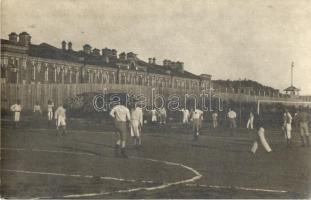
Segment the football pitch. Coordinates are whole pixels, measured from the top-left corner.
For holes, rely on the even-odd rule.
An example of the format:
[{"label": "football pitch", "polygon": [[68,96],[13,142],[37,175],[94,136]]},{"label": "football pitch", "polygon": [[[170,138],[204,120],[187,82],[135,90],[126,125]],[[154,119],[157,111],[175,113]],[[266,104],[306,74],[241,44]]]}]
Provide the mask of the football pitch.
[{"label": "football pitch", "polygon": [[299,133],[293,132],[293,145],[291,149],[286,148],[284,137],[280,134],[280,130],[267,130],[267,137],[273,151],[267,154],[260,145],[256,155],[249,153],[255,134],[239,128],[231,137],[227,129],[204,129],[198,141],[193,141],[189,130],[179,127],[164,132],[159,129],[143,135],[143,147],[135,150],[132,140],[129,136],[127,148],[128,159],[114,157],[114,148],[115,136],[113,131],[101,130],[89,130],[76,127],[69,128],[65,136],[56,136],[56,130],[43,127],[37,128],[24,128],[14,129],[7,127],[1,129],[1,197],[6,198],[28,198],[32,199],[41,198],[79,198],[83,199],[98,198],[240,198],[309,198],[311,186],[311,148],[300,146]]}]

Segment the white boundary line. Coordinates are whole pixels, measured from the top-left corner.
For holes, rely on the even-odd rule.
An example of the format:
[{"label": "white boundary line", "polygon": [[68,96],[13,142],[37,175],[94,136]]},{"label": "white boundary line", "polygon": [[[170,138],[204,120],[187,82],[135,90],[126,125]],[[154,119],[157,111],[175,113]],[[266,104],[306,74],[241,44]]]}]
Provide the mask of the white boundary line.
[{"label": "white boundary line", "polygon": [[[96,176],[88,175],[70,174],[61,173],[45,172],[34,171],[20,170],[5,169],[1,169],[1,171],[11,172],[20,173],[32,174],[45,175],[59,176],[68,177],[85,178],[97,178]],[[122,181],[125,182],[135,182],[150,183],[154,183],[153,181],[141,180],[127,179],[111,177],[107,177],[99,176],[98,178],[106,180]]]},{"label": "white boundary line", "polygon": [[186,186],[197,187],[215,188],[220,189],[232,189],[248,191],[256,191],[263,192],[280,193],[286,193],[289,191],[281,190],[274,190],[268,189],[252,188],[245,187],[233,186],[226,186],[210,185],[204,185],[190,184],[186,184]]},{"label": "white boundary line", "polygon": [[[167,165],[178,166],[188,170],[195,174],[195,176],[189,179],[173,182],[168,183],[157,186],[149,187],[143,187],[133,188],[125,190],[121,190],[110,192],[89,193],[87,194],[75,194],[62,196],[62,198],[84,197],[88,197],[104,195],[115,193],[126,193],[144,190],[148,191],[167,188],[173,185],[177,185],[186,183],[193,182],[201,178],[202,176],[199,172],[192,168],[184,165],[182,164],[171,162],[158,160],[149,158],[136,157],[132,157],[130,158],[137,159],[146,160],[148,161],[162,163]],[[89,178],[92,176],[87,176],[71,174],[52,173],[44,172],[34,172],[30,171],[16,170],[5,169],[1,171],[6,171],[24,173],[28,173],[46,175],[64,176]],[[111,180],[126,181],[134,182],[137,180],[130,180],[120,179],[112,177],[103,177],[103,178]],[[35,150],[40,152],[57,153],[61,153],[61,151],[52,151],[39,149],[35,149]],[[27,151],[27,149],[19,148],[16,149],[12,148],[3,148],[1,149],[20,151]],[[82,153],[72,152],[67,152],[69,151],[63,153],[77,154],[78,155]],[[147,183],[153,183],[153,181],[144,181]],[[38,197],[34,199],[39,199],[44,197]],[[94,156],[94,154],[87,154],[90,155]]]},{"label": "white boundary line", "polygon": [[[133,159],[138,159],[145,160],[153,162],[162,163],[167,165],[178,166],[188,170],[192,172],[195,176],[189,179],[173,182],[168,183],[157,186],[149,187],[143,187],[133,188],[125,190],[121,190],[110,192],[105,192],[103,191],[96,193],[74,194],[61,196],[61,198],[70,198],[87,197],[91,197],[116,193],[127,193],[140,191],[144,190],[149,191],[167,188],[174,185],[185,184],[186,186],[201,187],[211,188],[226,189],[232,189],[248,191],[270,192],[273,193],[286,193],[289,191],[281,190],[274,190],[257,188],[253,188],[234,186],[228,186],[206,185],[191,184],[189,183],[194,182],[202,177],[200,173],[194,169],[188,166],[182,164],[154,159],[149,158],[137,157],[129,157]],[[1,169],[1,171],[15,172],[19,173],[38,174],[43,175],[66,176],[71,177],[90,178],[94,178],[94,176],[89,175],[67,174],[59,173],[43,172],[39,172],[20,170]],[[33,151],[53,153],[61,153],[70,154],[95,156],[95,154],[82,153],[78,152],[62,151],[54,151],[39,149],[30,149]],[[128,179],[124,179],[112,177],[99,177],[100,179],[130,182],[156,183],[153,181],[140,180]],[[30,151],[22,148],[0,148],[2,149],[20,151]],[[51,198],[49,197],[38,197],[33,199],[47,198]]]}]

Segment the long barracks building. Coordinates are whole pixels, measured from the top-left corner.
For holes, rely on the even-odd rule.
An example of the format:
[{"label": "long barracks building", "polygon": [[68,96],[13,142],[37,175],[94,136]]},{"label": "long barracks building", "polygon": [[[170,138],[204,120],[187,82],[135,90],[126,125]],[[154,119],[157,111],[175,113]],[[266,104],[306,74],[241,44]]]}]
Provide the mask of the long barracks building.
[{"label": "long barracks building", "polygon": [[38,45],[31,43],[31,37],[28,33],[23,32],[18,35],[13,32],[9,35],[9,40],[1,39],[1,83],[24,84],[75,84],[79,83],[114,84],[140,85],[156,87],[162,87],[186,89],[209,89],[211,86],[211,75],[206,74],[196,75],[184,70],[184,63],[177,61],[164,60],[162,65],[157,64],[155,58],[149,58],[148,62],[139,59],[135,53],[131,52],[127,53],[123,52],[118,55],[117,50],[105,48],[103,49],[92,48],[89,44],[85,44],[82,50],[77,51],[73,50],[71,42],[62,41],[59,48],[52,46],[46,43],[42,43]]}]

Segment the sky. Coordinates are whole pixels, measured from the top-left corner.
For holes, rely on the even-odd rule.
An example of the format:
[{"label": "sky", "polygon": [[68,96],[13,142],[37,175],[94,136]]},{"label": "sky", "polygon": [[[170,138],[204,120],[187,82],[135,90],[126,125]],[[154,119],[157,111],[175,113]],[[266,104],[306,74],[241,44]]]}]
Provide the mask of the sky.
[{"label": "sky", "polygon": [[311,95],[311,0],[170,0],[29,0],[1,0],[1,38],[7,39],[10,32],[18,33],[25,31],[31,35],[33,44],[47,43],[60,48],[62,40],[73,42],[73,50],[80,50],[84,44],[89,43],[92,47],[101,49],[106,47],[117,49],[118,53],[125,52],[135,52],[140,59],[147,61],[149,57],[155,57],[157,63],[161,64],[164,59],[184,62],[185,69],[196,74],[206,73],[211,74],[213,79],[250,79],[275,88],[282,90],[290,85],[290,74],[291,62],[294,61],[294,85],[302,90],[300,94]]}]

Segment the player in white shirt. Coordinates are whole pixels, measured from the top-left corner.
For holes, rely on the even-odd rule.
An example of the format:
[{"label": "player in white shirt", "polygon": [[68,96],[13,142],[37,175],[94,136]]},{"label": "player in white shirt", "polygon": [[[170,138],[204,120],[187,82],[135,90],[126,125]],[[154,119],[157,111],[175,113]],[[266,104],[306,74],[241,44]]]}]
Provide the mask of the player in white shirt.
[{"label": "player in white shirt", "polygon": [[254,115],[252,111],[252,109],[249,114],[249,117],[247,123],[247,127],[246,125],[247,129],[253,130]]},{"label": "player in white shirt", "polygon": [[292,121],[292,117],[290,113],[289,113],[287,109],[285,109],[285,111],[283,115],[283,128],[282,126],[284,133],[287,144],[287,147],[290,147],[291,143],[291,133],[292,127],[291,125]]},{"label": "player in white shirt", "polygon": [[151,117],[151,123],[153,128],[156,128],[157,124],[157,111],[154,107],[151,111],[150,109]]},{"label": "player in white shirt", "polygon": [[[118,138],[115,147],[115,153],[118,158],[120,155],[124,157],[124,158],[128,158],[128,157],[125,151],[126,143],[126,138],[128,133],[128,129],[127,122],[131,120],[129,109],[126,107],[122,105],[115,105],[110,112],[110,116],[114,119],[114,124],[117,131],[116,133]],[[120,147],[121,145],[121,149]]]},{"label": "player in white shirt", "polygon": [[192,113],[191,114],[191,120],[193,123],[193,128],[194,140],[197,140],[200,133],[200,130],[202,126],[203,115],[203,111],[198,109],[194,109]]},{"label": "player in white shirt", "polygon": [[184,108],[183,107],[180,111],[182,112],[182,123],[185,125],[187,125],[189,122],[190,113],[188,109]]},{"label": "player in white shirt", "polygon": [[59,130],[62,129],[62,135],[65,135],[66,131],[66,109],[62,106],[64,105],[62,105],[58,107],[55,112],[55,116],[56,122],[58,132],[59,134]]},{"label": "player in white shirt", "polygon": [[38,126],[39,124],[40,117],[42,113],[41,109],[41,105],[40,107],[39,102],[35,102],[37,103],[34,105],[33,113],[34,111],[34,120],[35,118],[34,124]]},{"label": "player in white shirt", "polygon": [[237,127],[236,122],[236,118],[237,116],[235,111],[234,111],[230,108],[229,107],[229,111],[227,115],[228,116],[229,122],[230,132],[231,136],[234,136],[234,129]]},{"label": "player in white shirt", "polygon": [[10,108],[10,110],[14,113],[14,117],[13,119],[14,123],[14,127],[17,128],[19,126],[20,120],[20,114],[22,110],[22,108],[20,104],[20,100],[18,100],[17,99],[16,104],[12,105]]},{"label": "player in white shirt", "polygon": [[50,123],[53,119],[53,113],[54,103],[50,100],[48,100],[47,110],[48,114],[48,126],[50,126]]},{"label": "player in white shirt", "polygon": [[166,124],[167,113],[165,108],[163,107],[161,108],[160,108],[158,112],[159,114],[159,120],[160,126],[162,124]]},{"label": "player in white shirt", "polygon": [[138,107],[133,106],[131,110],[131,135],[134,139],[134,144],[136,147],[140,147],[142,144],[141,136],[141,132],[143,124],[143,112],[141,108],[137,106]]},{"label": "player in white shirt", "polygon": [[212,113],[212,118],[213,128],[217,128],[218,126],[218,114],[216,111]]}]

